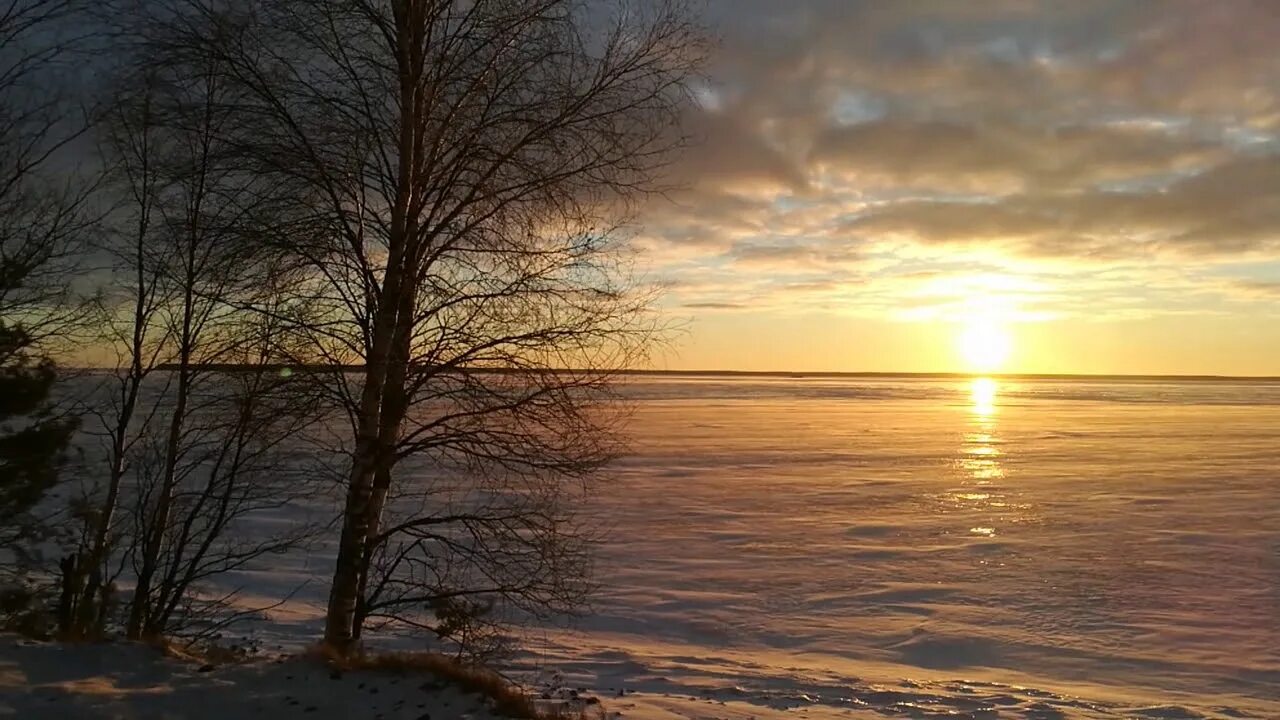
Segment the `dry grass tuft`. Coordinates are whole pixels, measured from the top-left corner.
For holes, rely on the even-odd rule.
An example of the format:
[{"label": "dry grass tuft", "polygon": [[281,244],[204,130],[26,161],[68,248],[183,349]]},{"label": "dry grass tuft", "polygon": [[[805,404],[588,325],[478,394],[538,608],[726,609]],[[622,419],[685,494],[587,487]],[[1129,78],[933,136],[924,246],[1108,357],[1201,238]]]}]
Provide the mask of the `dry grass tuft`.
[{"label": "dry grass tuft", "polygon": [[452,658],[435,653],[417,652],[358,653],[354,655],[344,656],[321,644],[305,654],[336,669],[347,671],[363,670],[404,674],[429,674],[451,683],[465,692],[478,694],[491,700],[495,713],[523,720],[587,720],[585,712],[572,711],[566,712],[561,708],[541,709],[525,691],[493,671],[482,667],[463,664]]},{"label": "dry grass tuft", "polygon": [[166,657],[187,663],[205,665],[231,665],[249,662],[255,659],[240,646],[228,646],[212,642],[196,643],[185,642],[162,636],[156,636],[142,640],[143,644],[153,647]]},{"label": "dry grass tuft", "polygon": [[144,639],[142,643],[153,648],[161,653],[164,657],[188,663],[204,663],[206,659],[198,653],[194,652],[188,647],[167,637],[159,636]]}]

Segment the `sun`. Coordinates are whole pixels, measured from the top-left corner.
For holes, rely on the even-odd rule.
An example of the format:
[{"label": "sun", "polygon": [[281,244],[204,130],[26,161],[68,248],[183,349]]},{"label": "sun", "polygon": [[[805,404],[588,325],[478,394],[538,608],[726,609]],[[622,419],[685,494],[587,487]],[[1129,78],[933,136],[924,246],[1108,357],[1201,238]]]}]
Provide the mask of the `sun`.
[{"label": "sun", "polygon": [[958,349],[969,370],[979,372],[994,372],[1002,369],[1007,362],[1012,350],[1012,338],[1006,327],[996,320],[984,318],[969,321],[962,329],[958,337]]}]

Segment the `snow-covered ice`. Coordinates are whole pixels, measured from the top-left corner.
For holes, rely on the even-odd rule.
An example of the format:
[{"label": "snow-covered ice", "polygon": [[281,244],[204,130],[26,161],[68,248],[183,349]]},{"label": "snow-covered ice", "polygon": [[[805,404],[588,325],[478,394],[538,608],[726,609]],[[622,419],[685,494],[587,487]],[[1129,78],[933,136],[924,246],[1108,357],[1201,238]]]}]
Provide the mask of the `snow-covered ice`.
[{"label": "snow-covered ice", "polygon": [[1280,385],[1269,384],[1000,381],[992,400],[988,384],[963,381],[710,379],[640,381],[635,450],[596,501],[595,512],[613,525],[600,567],[603,595],[575,633],[546,633],[525,661],[552,666],[585,683],[641,690],[648,699],[676,695],[702,699],[685,716],[761,715],[782,708],[822,717],[860,710],[912,717],[1143,718],[1280,717]]},{"label": "snow-covered ice", "polygon": [[[596,573],[602,589],[590,613],[573,626],[534,628],[511,670],[537,682],[589,688],[625,719],[799,717],[1056,718],[1280,718],[1280,383],[999,380],[996,387],[956,380],[651,377],[632,380],[634,447],[586,508],[608,528]],[[267,603],[309,582],[258,631],[268,644],[310,642],[319,631],[329,559],[322,547],[303,557],[271,558],[272,567],[226,579]]]}]

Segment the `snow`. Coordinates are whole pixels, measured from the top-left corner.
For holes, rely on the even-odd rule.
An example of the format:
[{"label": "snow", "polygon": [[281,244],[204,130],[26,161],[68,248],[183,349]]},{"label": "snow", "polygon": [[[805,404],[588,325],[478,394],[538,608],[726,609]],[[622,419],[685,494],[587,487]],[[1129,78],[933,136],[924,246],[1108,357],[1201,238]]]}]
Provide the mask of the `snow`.
[{"label": "snow", "polygon": [[781,711],[815,717],[857,714],[974,718],[1280,718],[1280,406],[1280,385],[1000,382],[993,409],[977,403],[967,382],[813,380],[653,381],[636,386],[635,449],[592,508],[612,526],[600,563],[601,598],[574,632],[544,632],[523,660],[531,667],[557,667],[576,683],[641,689],[644,697],[694,697],[685,717],[715,716],[714,703],[745,704],[761,717]]},{"label": "snow", "polygon": [[440,718],[487,720],[496,717],[477,695],[468,695],[425,678],[353,671],[336,675],[317,662],[297,658],[260,661],[212,667],[166,657],[154,648],[133,644],[68,645],[21,640],[11,636],[0,636],[0,717],[27,720],[116,720],[124,718],[154,720],[234,720],[304,718],[311,720],[339,720],[351,717],[390,720]]},{"label": "snow", "polygon": [[[993,404],[959,380],[645,378],[627,388],[635,402],[633,451],[599,488],[587,511],[609,530],[596,569],[601,591],[589,613],[571,627],[534,627],[508,670],[532,684],[584,688],[623,720],[819,718],[1025,718],[1034,720],[1280,718],[1280,384],[999,381]],[[318,548],[224,580],[246,590],[246,606],[296,593],[252,631],[269,646],[297,647],[313,641],[321,625],[330,550]],[[264,667],[262,677],[231,670],[189,682],[195,687],[227,677],[279,699],[279,671]],[[415,641],[383,636],[377,642],[402,647]],[[318,707],[358,700],[339,694]]]}]

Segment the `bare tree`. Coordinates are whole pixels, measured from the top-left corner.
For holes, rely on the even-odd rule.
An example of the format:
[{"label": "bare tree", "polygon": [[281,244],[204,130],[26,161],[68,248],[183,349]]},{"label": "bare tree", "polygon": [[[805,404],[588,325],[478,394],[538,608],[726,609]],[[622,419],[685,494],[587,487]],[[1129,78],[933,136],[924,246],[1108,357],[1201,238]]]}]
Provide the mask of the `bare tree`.
[{"label": "bare tree", "polygon": [[106,381],[111,389],[98,415],[107,463],[106,484],[91,487],[79,504],[85,527],[78,551],[63,564],[62,626],[66,636],[94,635],[106,624],[113,581],[125,573],[135,581],[124,631],[130,639],[204,628],[227,608],[231,595],[206,596],[201,587],[210,577],[241,569],[265,555],[292,547],[310,535],[309,525],[255,535],[247,532],[246,520],[306,494],[308,485],[285,443],[308,420],[310,403],[271,369],[278,326],[266,314],[243,312],[238,305],[270,306],[276,273],[261,263],[272,259],[258,250],[262,215],[271,215],[273,194],[263,180],[238,169],[223,150],[224,88],[215,72],[187,74],[155,57],[142,57],[124,65],[104,128],[104,149],[119,198],[102,251],[113,260],[116,277],[100,304],[101,343],[116,350],[117,369]]},{"label": "bare tree", "polygon": [[[241,92],[239,148],[245,163],[297,191],[297,222],[279,232],[279,248],[298,271],[280,316],[298,336],[295,361],[330,368],[322,389],[350,424],[341,446],[346,501],[324,637],[333,647],[350,650],[368,616],[407,618],[411,606],[428,619],[450,601],[469,597],[486,606],[513,604],[527,610],[562,610],[581,598],[579,536],[564,503],[574,482],[591,479],[615,450],[608,409],[610,376],[636,361],[654,328],[646,300],[627,279],[623,228],[632,197],[655,188],[657,173],[685,138],[674,126],[702,52],[701,35],[679,2],[587,3],[576,0],[389,0],[244,2],[182,3],[156,16],[156,43],[212,59]],[[396,497],[396,515],[383,517]]]},{"label": "bare tree", "polygon": [[[314,527],[303,523],[282,530],[256,531],[250,522],[311,496],[305,465],[289,447],[288,442],[309,420],[306,403],[300,403],[292,383],[261,362],[253,362],[248,369],[225,371],[215,384],[205,385],[190,398],[192,408],[184,424],[192,430],[184,442],[177,472],[179,480],[163,527],[155,527],[162,519],[145,500],[166,487],[169,450],[165,436],[159,435],[138,454],[138,488],[143,501],[132,505],[135,512],[129,536],[143,542],[158,535],[163,539],[148,597],[135,596],[131,605],[130,622],[137,607],[142,609],[137,636],[201,634],[223,621],[237,590],[210,595],[204,584],[229,572],[245,569],[265,556],[290,551],[312,534]],[[135,569],[140,569],[140,552],[146,547],[134,548]]]},{"label": "bare tree", "polygon": [[65,637],[84,637],[100,634],[108,619],[111,569],[117,534],[117,511],[131,471],[130,460],[138,440],[146,434],[158,405],[143,396],[144,385],[161,360],[170,339],[158,320],[159,308],[173,299],[151,249],[162,178],[159,158],[163,156],[160,119],[154,96],[156,77],[147,73],[124,78],[102,124],[103,141],[100,154],[112,167],[110,187],[122,195],[114,213],[116,221],[105,223],[97,249],[115,272],[111,282],[96,299],[94,316],[99,332],[97,341],[114,353],[114,370],[106,380],[106,398],[85,403],[97,422],[89,432],[105,436],[106,483],[87,483],[77,504],[83,524],[78,548],[63,564],[59,625]]},{"label": "bare tree", "polygon": [[155,245],[163,248],[156,259],[166,280],[172,283],[174,301],[159,308],[171,342],[172,405],[162,443],[159,473],[138,510],[144,533],[137,557],[137,575],[127,632],[130,637],[141,636],[146,619],[152,614],[152,583],[158,570],[180,480],[179,470],[192,394],[201,362],[217,362],[227,349],[224,338],[217,337],[227,288],[236,281],[234,263],[243,261],[238,223],[244,211],[249,182],[217,160],[218,82],[208,75],[189,85],[180,83],[171,88],[174,115],[166,120],[176,127],[168,161],[168,178],[158,208],[162,220]]}]

